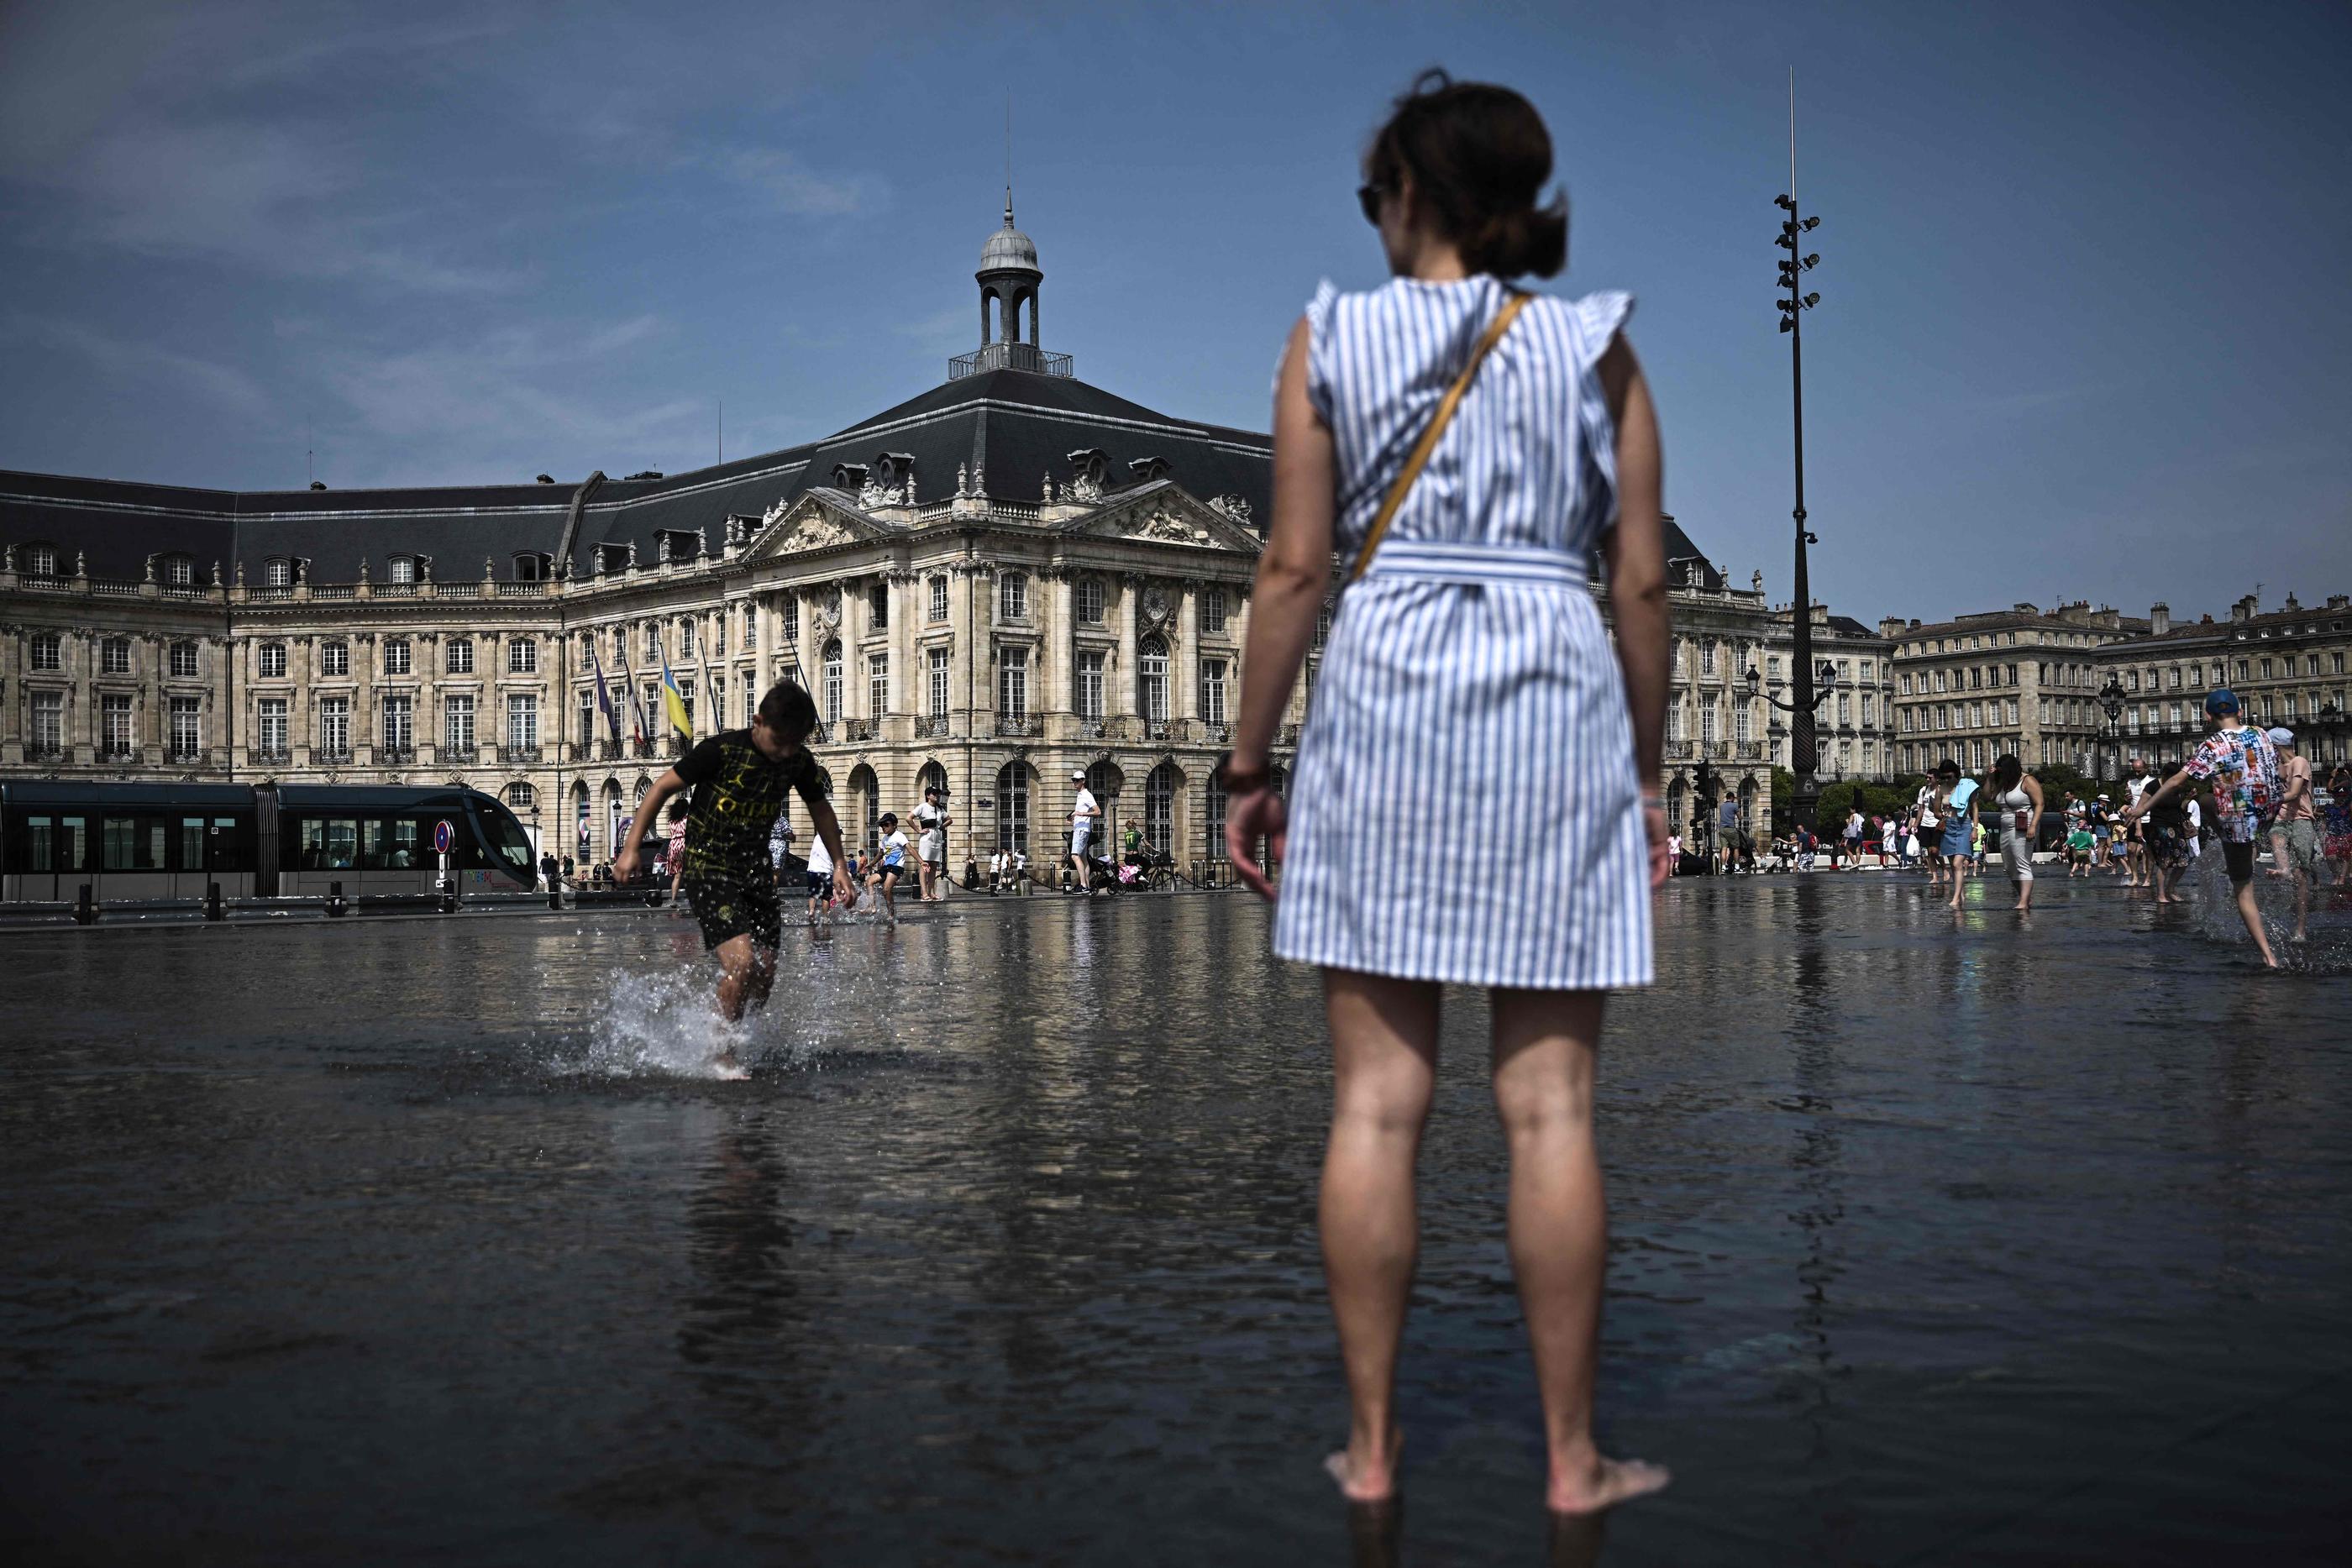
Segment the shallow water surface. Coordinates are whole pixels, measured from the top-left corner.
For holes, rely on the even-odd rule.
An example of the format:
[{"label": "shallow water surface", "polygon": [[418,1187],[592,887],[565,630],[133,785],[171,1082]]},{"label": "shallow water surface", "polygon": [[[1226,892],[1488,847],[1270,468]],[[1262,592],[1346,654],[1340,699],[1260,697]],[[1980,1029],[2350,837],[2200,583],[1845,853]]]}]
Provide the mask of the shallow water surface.
[{"label": "shallow water surface", "polygon": [[740,1041],[750,1082],[709,1079],[709,977],[688,923],[640,913],[0,933],[13,982],[0,1009],[0,1536],[21,1560],[902,1563],[1493,1563],[1599,1556],[1609,1563],[2312,1560],[2346,1541],[2347,1219],[2352,1219],[2352,987],[2336,976],[2261,976],[2190,911],[2157,913],[2110,885],[2046,880],[2025,923],[1997,884],[1955,918],[1907,876],[1675,883],[1662,896],[1660,988],[1614,1003],[1601,1077],[1614,1233],[1601,1401],[1609,1444],[1675,1466],[1677,1484],[1589,1538],[1547,1542],[1538,1416],[1501,1234],[1503,1152],[1485,1090],[1482,1004],[1455,998],[1423,1175],[1424,1249],[1402,1382],[1408,1495],[1401,1526],[1352,1534],[1316,1463],[1345,1429],[1311,1200],[1328,1084],[1315,980],[1267,958],[1264,910],[1239,896],[971,902],[880,925],[788,931],[778,997]]}]

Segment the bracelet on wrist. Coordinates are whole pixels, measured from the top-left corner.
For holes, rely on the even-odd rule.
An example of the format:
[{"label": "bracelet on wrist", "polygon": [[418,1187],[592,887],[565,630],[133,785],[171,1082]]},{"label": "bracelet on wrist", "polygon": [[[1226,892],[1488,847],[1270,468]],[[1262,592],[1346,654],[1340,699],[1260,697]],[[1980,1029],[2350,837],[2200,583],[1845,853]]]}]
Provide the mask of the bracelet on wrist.
[{"label": "bracelet on wrist", "polygon": [[1253,768],[1242,769],[1234,768],[1232,751],[1228,750],[1220,757],[1214,768],[1214,774],[1229,794],[1251,792],[1267,787],[1271,781],[1271,765],[1262,762]]}]

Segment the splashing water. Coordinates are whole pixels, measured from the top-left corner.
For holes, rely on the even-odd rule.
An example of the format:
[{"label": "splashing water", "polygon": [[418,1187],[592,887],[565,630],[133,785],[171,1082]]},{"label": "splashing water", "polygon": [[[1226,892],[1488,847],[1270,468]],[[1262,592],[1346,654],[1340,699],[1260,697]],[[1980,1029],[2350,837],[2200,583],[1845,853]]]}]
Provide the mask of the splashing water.
[{"label": "splashing water", "polygon": [[[2257,905],[2271,946],[2284,970],[2324,975],[2352,973],[2352,925],[2346,924],[2340,912],[2352,905],[2352,889],[2342,885],[2315,885],[2310,892],[2307,941],[2292,943],[2294,894],[2291,878],[2270,876],[2267,860],[2258,860],[2253,883]],[[2249,962],[2259,962],[2237,905],[2218,844],[2210,842],[2181,879],[2181,890],[2190,896],[2194,927],[2206,940],[2242,949]]]},{"label": "splashing water", "polygon": [[711,966],[693,965],[652,973],[621,974],[614,978],[604,1009],[593,1019],[584,1053],[568,1058],[560,1055],[550,1064],[558,1073],[618,1076],[667,1076],[718,1079],[719,1055],[732,1048],[740,1061],[751,1032],[745,1024],[728,1024],[715,1010],[716,970]]}]

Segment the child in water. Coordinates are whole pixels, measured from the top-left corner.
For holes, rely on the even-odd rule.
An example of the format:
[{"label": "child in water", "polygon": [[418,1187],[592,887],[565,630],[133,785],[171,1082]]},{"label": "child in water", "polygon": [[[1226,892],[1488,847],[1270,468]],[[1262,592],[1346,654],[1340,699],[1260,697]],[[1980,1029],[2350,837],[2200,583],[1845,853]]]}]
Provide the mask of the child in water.
[{"label": "child in water", "polygon": [[[820,785],[819,769],[803,745],[817,721],[814,702],[798,685],[783,681],[767,691],[749,728],[715,735],[698,745],[652,785],[638,808],[614,863],[615,873],[625,881],[637,873],[642,841],[667,800],[692,788],[678,872],[709,950],[718,954],[722,973],[716,997],[719,1014],[729,1022],[740,1020],[747,1008],[763,1005],[772,985],[782,918],[768,853],[768,832],[790,789],[797,789],[810,811],[817,839],[836,868],[843,863],[838,821]],[[730,1043],[722,1048],[714,1064],[721,1077],[746,1077]],[[852,894],[845,875],[836,872],[836,889],[845,901]]]},{"label": "child in water", "polygon": [[908,841],[905,834],[899,831],[896,813],[884,813],[877,821],[883,834],[878,849],[878,861],[876,878],[884,910],[888,918],[895,923],[895,887],[905,870]]}]

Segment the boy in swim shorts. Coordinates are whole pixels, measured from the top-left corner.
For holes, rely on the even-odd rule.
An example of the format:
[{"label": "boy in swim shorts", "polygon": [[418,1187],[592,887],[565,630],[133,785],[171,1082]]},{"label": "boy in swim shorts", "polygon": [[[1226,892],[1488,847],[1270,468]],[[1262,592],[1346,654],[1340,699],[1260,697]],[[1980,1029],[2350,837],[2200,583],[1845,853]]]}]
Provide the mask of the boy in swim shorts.
[{"label": "boy in swim shorts", "polygon": [[895,923],[895,886],[907,869],[908,840],[898,829],[896,814],[885,812],[877,821],[883,834],[878,849],[878,862],[876,878],[886,915]]},{"label": "boy in swim shorts", "polygon": [[[821,788],[819,769],[803,744],[816,724],[815,706],[803,688],[787,681],[770,688],[749,728],[718,734],[698,744],[652,785],[639,805],[614,868],[625,881],[636,873],[641,842],[667,800],[691,788],[681,875],[709,951],[717,953],[722,971],[716,999],[719,1015],[730,1022],[764,1002],[772,985],[782,922],[767,845],[771,826],[784,805],[787,789],[797,789],[809,810],[818,843],[836,867],[842,861],[838,821]],[[722,1050],[716,1064],[723,1076],[744,1076],[730,1046]],[[846,879],[835,873],[840,891],[848,895]]]}]

